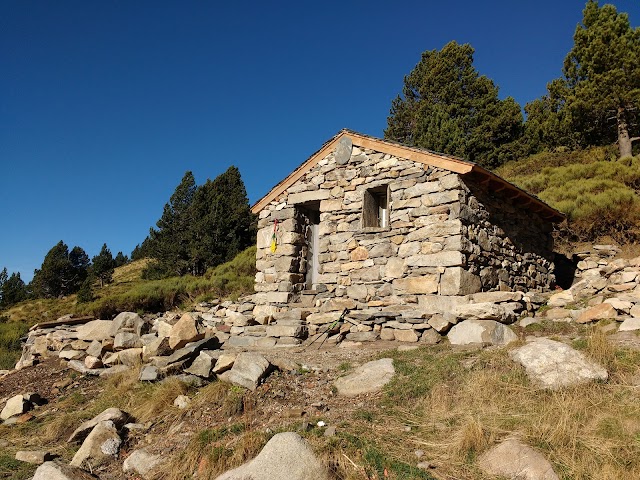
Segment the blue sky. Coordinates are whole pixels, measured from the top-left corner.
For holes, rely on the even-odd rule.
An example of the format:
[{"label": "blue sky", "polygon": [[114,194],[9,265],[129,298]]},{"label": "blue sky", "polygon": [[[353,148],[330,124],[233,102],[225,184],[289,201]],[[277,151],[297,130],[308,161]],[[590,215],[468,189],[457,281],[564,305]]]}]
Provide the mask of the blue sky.
[{"label": "blue sky", "polygon": [[[192,1],[60,1],[2,0],[0,8],[0,264],[30,280],[49,249],[59,241],[82,247],[93,257],[105,241],[114,254],[120,250],[127,254],[145,237],[186,170],[193,171],[198,185],[236,165],[241,171],[252,204],[335,133],[344,127],[381,137],[392,100],[401,90],[403,77],[418,63],[422,51],[442,48],[451,39],[475,47],[475,67],[499,86],[501,97],[512,96],[522,105],[544,94],[546,82],[559,76],[585,1],[573,0],[428,2],[424,1],[220,2]],[[632,25],[640,24],[640,4],[635,0],[614,1],[619,11],[629,12]]]}]

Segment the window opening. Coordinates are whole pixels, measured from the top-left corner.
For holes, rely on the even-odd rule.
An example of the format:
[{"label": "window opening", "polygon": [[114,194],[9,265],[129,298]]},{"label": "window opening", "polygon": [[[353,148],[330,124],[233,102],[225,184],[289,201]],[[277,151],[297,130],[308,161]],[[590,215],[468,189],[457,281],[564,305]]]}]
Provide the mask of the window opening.
[{"label": "window opening", "polygon": [[389,194],[388,185],[382,186],[366,190],[364,195],[363,204],[363,211],[362,224],[363,228],[372,228],[370,227],[387,228],[389,225]]}]

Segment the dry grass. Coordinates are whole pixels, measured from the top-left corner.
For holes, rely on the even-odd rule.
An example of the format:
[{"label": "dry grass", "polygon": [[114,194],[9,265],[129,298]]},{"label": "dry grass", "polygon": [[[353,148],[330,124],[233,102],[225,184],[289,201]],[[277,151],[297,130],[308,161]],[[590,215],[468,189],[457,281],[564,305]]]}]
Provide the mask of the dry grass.
[{"label": "dry grass", "polygon": [[[508,436],[514,435],[541,451],[553,464],[561,478],[582,479],[640,478],[640,396],[637,388],[627,382],[640,366],[640,352],[612,348],[602,332],[594,331],[586,341],[585,353],[606,366],[611,375],[609,381],[556,391],[548,391],[531,384],[521,369],[510,360],[506,351],[488,351],[476,353],[456,353],[444,351],[393,353],[399,374],[387,391],[386,408],[377,412],[381,417],[382,428],[360,426],[389,458],[415,463],[412,453],[415,448],[425,450],[425,459],[438,465],[438,471],[446,478],[473,479],[484,478],[474,465],[476,456]],[[414,425],[416,430],[395,434],[402,425]]]}]

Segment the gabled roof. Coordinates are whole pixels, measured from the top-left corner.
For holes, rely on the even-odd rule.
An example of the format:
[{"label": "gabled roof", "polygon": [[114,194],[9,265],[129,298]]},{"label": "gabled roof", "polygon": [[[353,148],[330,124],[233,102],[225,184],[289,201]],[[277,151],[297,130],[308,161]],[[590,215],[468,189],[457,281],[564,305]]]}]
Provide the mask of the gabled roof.
[{"label": "gabled roof", "polygon": [[539,199],[475,163],[444,154],[434,152],[424,149],[405,145],[392,141],[380,139],[349,130],[344,128],[290,174],[276,185],[263,197],[254,204],[251,209],[253,213],[258,213],[273,200],[334,150],[340,139],[346,136],[350,138],[354,146],[370,149],[423,164],[448,170],[476,180],[490,188],[495,192],[504,191],[505,195],[523,208],[533,211],[549,221],[558,222],[564,220],[565,216]]}]

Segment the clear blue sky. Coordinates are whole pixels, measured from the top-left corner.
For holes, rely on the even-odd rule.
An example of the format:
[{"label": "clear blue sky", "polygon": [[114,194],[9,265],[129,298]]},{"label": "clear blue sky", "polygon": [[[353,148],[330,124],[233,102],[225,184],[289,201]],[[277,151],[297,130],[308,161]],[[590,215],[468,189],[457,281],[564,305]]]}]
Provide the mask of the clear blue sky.
[{"label": "clear blue sky", "polygon": [[[49,249],[60,240],[82,247],[93,257],[105,241],[113,252],[128,253],[143,240],[186,170],[192,170],[199,184],[222,173],[232,164],[240,169],[252,204],[343,127],[382,137],[392,98],[401,91],[403,76],[411,71],[425,50],[439,49],[451,39],[475,47],[475,67],[499,85],[501,97],[512,96],[522,105],[544,94],[546,83],[559,75],[585,0],[490,1],[363,1],[281,2],[145,1],[61,1],[1,0],[0,5],[0,263],[29,281]],[[630,15],[632,26],[640,22],[640,5],[637,0],[617,0],[613,4]]]}]

